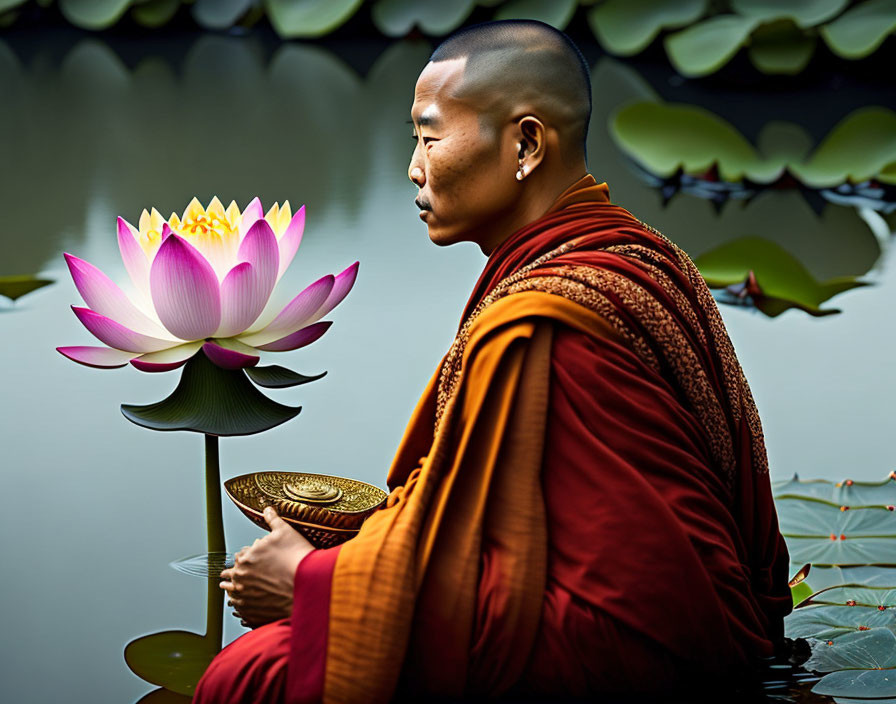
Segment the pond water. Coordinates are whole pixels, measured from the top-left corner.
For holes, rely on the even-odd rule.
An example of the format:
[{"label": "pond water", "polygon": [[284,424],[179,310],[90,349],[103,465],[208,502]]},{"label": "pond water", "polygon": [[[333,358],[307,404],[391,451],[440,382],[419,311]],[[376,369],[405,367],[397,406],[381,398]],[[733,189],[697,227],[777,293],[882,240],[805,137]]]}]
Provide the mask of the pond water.
[{"label": "pond water", "polygon": [[[74,365],[54,351],[57,345],[92,344],[68,306],[81,303],[61,256],[64,250],[85,258],[119,280],[125,276],[114,239],[117,214],[135,223],[143,207],[180,212],[193,196],[246,203],[253,197],[307,206],[306,234],[295,262],[278,288],[284,298],[319,277],[361,260],[358,284],[332,317],[335,326],[317,344],[284,356],[282,363],[307,374],[328,370],[325,380],[275,394],[278,401],[305,407],[297,419],[262,435],[221,440],[222,479],[266,468],[348,475],[380,486],[417,397],[451,341],[467,297],[485,261],[475,245],[435,248],[419,220],[406,170],[412,149],[408,116],[415,79],[432,48],[424,40],[337,46],[277,42],[272,36],[174,36],[137,42],[70,32],[0,37],[0,276],[40,274],[56,282],[13,303],[0,298],[0,462],[7,500],[2,511],[4,644],[0,675],[6,702],[67,702],[136,701],[155,688],[125,667],[123,646],[138,636],[167,629],[206,630],[206,584],[169,568],[170,561],[205,550],[202,437],[190,433],[151,433],[125,421],[118,405],[156,401],[173,389],[177,374],[147,375],[130,368],[102,371]],[[752,308],[723,306],[722,312],[762,414],[773,479],[801,476],[877,480],[895,468],[890,437],[896,378],[890,371],[896,333],[891,310],[896,291],[893,253],[853,207],[818,202],[795,188],[765,189],[750,201],[730,200],[721,205],[681,192],[667,204],[613,141],[608,126],[614,111],[633,100],[692,103],[713,110],[754,141],[769,122],[796,123],[817,143],[846,113],[869,104],[893,108],[873,82],[831,77],[748,91],[717,82],[684,83],[662,65],[621,63],[585,46],[592,63],[594,113],[588,145],[591,173],[609,184],[611,198],[676,241],[693,257],[740,237],[760,235],[786,248],[817,280],[856,275],[873,284],[841,294],[826,304],[843,312],[818,319],[794,308],[772,319]],[[228,549],[234,551],[261,535],[233,506],[224,505]],[[223,618],[225,643],[244,632],[229,614]]]}]

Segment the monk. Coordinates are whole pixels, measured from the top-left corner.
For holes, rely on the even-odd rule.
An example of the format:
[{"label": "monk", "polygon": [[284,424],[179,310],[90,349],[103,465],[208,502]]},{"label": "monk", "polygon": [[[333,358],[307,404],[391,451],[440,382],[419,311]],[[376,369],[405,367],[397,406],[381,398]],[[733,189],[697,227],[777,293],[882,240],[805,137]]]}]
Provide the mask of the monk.
[{"label": "monk", "polygon": [[592,697],[600,693],[664,693],[709,680],[732,690],[749,678],[758,659],[770,657],[783,637],[782,618],[790,611],[787,552],[777,526],[759,416],[715,303],[689,257],[668,239],[610,200],[608,187],[587,173],[584,148],[591,103],[587,63],[566,35],[536,21],[486,23],[457,32],[438,47],[417,80],[411,114],[416,145],[408,171],[429,236],[437,245],[474,241],[489,258],[468,302],[454,342],[423,392],[388,474],[389,498],[353,538],[337,548],[315,550],[269,508],[270,535],[241,550],[221,582],[236,613],[252,629],[217,655],[198,685],[195,701],[354,704],[444,698]]}]

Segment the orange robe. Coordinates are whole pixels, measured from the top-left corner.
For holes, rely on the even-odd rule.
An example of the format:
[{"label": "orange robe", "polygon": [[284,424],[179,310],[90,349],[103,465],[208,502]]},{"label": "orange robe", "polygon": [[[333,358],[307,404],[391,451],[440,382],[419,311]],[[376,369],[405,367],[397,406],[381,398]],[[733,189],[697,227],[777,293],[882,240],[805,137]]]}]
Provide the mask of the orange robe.
[{"label": "orange robe", "polygon": [[[606,187],[587,176],[567,191],[544,217],[514,234],[493,253],[471,297],[458,338],[423,394],[389,473],[390,499],[351,542],[299,565],[293,620],[261,628],[230,645],[229,668],[211,666],[197,693],[197,701],[385,702],[395,695],[496,695],[511,692],[585,696],[596,692],[665,690],[695,677],[745,675],[754,659],[771,654],[790,606],[786,550],[777,528],[758,416],[714,303],[686,255],[608,200]],[[287,679],[252,698],[199,698],[201,691],[234,691],[239,682],[271,667],[283,668],[283,638],[273,645],[274,634],[292,627]],[[253,649],[281,654],[251,667]],[[317,626],[309,628],[309,614],[317,614]]]}]

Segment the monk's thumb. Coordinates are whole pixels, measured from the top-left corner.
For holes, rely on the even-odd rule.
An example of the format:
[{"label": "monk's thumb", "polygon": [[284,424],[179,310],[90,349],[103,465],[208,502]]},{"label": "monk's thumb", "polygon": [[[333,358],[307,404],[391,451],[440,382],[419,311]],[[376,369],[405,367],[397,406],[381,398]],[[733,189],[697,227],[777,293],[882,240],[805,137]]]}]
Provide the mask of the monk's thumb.
[{"label": "monk's thumb", "polygon": [[270,506],[266,506],[263,512],[263,516],[271,529],[273,530],[285,523],[279,516],[274,508]]}]

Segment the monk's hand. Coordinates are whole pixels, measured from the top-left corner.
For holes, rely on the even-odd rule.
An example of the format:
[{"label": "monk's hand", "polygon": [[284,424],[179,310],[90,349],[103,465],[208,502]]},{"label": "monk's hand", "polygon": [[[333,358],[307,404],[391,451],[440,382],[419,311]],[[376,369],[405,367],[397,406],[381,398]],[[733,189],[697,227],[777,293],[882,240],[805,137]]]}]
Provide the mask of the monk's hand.
[{"label": "monk's hand", "polygon": [[254,628],[291,615],[295,572],[300,561],[314,548],[304,537],[278,516],[272,506],[264,509],[264,517],[271,529],[271,533],[239,551],[235,557],[234,567],[221,572],[222,581],[219,586],[227,591],[229,597],[228,604],[234,607],[234,615],[240,618],[243,625]]}]

